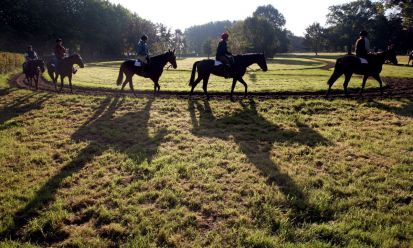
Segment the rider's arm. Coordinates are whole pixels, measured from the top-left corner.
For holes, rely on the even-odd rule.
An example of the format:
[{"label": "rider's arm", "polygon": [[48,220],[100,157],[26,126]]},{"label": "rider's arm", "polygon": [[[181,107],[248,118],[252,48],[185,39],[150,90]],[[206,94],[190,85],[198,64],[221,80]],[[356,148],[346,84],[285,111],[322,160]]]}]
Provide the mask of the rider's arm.
[{"label": "rider's arm", "polygon": [[365,40],[365,47],[368,53],[370,50],[370,43],[368,39],[366,37]]}]

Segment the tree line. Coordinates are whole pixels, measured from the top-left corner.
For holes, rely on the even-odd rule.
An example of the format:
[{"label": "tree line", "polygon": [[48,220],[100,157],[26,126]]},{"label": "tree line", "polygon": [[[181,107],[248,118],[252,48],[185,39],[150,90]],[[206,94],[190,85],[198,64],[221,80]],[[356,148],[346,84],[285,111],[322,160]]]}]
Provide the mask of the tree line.
[{"label": "tree line", "polygon": [[131,12],[120,5],[113,4],[106,0],[1,0],[0,5],[0,50],[18,52],[24,51],[27,45],[32,44],[40,54],[51,54],[56,38],[62,38],[66,47],[72,51],[81,53],[83,57],[87,57],[95,59],[116,58],[134,51],[137,42],[142,34],[146,34],[151,42],[151,49],[153,53],[160,53],[172,47],[178,47],[178,53],[183,46],[183,33],[179,30],[172,31],[164,25],[146,20]]},{"label": "tree line", "polygon": [[345,51],[350,50],[360,30],[369,31],[372,46],[383,49],[390,43],[395,44],[399,51],[411,49],[413,40],[412,19],[413,4],[411,0],[381,0],[380,2],[368,0],[358,0],[346,4],[330,6],[325,28],[316,22],[307,28],[305,37],[296,36],[285,27],[286,21],[283,15],[271,5],[260,6],[246,19],[238,21],[219,21],[190,27],[185,30],[173,30],[161,23],[154,23],[143,18],[123,7],[105,0],[1,0],[0,5],[0,51],[22,52],[31,43],[42,55],[51,54],[55,39],[59,37],[63,38],[65,45],[73,52],[80,52],[83,57],[93,59],[107,59],[118,58],[133,53],[140,35],[147,34],[152,54],[159,54],[170,48],[176,48],[178,55],[213,55],[221,33],[227,31],[230,35],[229,46],[233,53],[264,52],[268,56],[283,52],[324,51]]},{"label": "tree line", "polygon": [[395,49],[400,53],[405,53],[413,48],[413,1],[409,0],[383,0],[380,2],[375,2],[368,0],[358,0],[346,4],[336,5],[329,7],[329,13],[327,16],[327,26],[324,27],[318,23],[314,23],[306,28],[305,43],[310,49],[316,53],[320,51],[353,51],[355,41],[360,31],[365,29],[369,34],[369,38],[372,49],[385,49],[390,45],[394,45]]}]

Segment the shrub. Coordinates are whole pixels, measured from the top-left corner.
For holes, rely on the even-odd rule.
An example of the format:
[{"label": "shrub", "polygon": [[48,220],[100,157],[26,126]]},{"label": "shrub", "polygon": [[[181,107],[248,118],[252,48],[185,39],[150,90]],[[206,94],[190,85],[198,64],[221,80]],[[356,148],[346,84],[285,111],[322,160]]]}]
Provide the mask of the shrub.
[{"label": "shrub", "polygon": [[24,61],[24,56],[21,54],[5,52],[0,52],[0,74],[11,72],[17,69],[17,68],[21,68],[22,65]]}]

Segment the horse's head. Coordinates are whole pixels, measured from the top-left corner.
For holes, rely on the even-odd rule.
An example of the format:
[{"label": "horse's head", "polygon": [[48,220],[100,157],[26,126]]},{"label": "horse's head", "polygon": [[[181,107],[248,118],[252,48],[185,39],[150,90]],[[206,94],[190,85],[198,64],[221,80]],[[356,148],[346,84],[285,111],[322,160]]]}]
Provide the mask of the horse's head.
[{"label": "horse's head", "polygon": [[169,62],[173,67],[175,69],[177,68],[176,57],[175,52],[175,48],[173,51],[169,50],[165,55],[166,55],[167,62]]},{"label": "horse's head", "polygon": [[73,63],[78,65],[81,67],[79,68],[84,68],[84,64],[82,59],[80,55],[78,54],[74,54],[69,57],[71,58]]},{"label": "horse's head", "polygon": [[44,60],[40,59],[38,59],[37,61],[36,59],[36,64],[40,69],[42,73],[45,71],[45,65]]},{"label": "horse's head", "polygon": [[264,72],[268,70],[268,69],[265,56],[263,52],[262,54],[260,54],[258,55],[258,59],[257,63]]},{"label": "horse's head", "polygon": [[384,54],[385,56],[385,60],[387,60],[391,62],[392,64],[397,65],[398,63],[397,56],[395,50],[396,49],[389,49],[387,50],[386,50]]}]

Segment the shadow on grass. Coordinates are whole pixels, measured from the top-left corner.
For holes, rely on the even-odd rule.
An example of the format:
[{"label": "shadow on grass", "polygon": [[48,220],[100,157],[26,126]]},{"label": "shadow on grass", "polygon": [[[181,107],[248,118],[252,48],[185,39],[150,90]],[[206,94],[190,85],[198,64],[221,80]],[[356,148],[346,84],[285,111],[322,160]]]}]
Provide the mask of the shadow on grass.
[{"label": "shadow on grass", "polygon": [[100,155],[110,148],[125,154],[138,163],[140,163],[146,160],[150,162],[157,153],[159,146],[166,134],[166,129],[159,130],[155,136],[150,137],[148,130],[148,122],[150,118],[150,111],[153,101],[152,99],[147,102],[143,109],[137,112],[131,112],[119,117],[114,115],[116,111],[123,103],[124,99],[119,97],[106,97],[100,104],[91,118],[80,127],[71,137],[75,142],[86,142],[89,144],[79,152],[76,157],[63,166],[58,172],[47,180],[35,193],[33,198],[21,209],[16,212],[13,219],[13,225],[6,230],[0,233],[0,239],[12,239],[16,238],[24,240],[28,240],[49,245],[65,238],[68,234],[61,233],[57,230],[43,230],[38,233],[24,234],[24,227],[32,220],[40,215],[55,199],[56,192],[61,188],[64,180],[69,177],[79,172],[84,166],[93,161],[94,158]]},{"label": "shadow on grass", "polygon": [[387,111],[393,113],[397,115],[402,116],[413,118],[413,100],[411,99],[401,99],[402,103],[400,107],[390,106],[380,102],[373,100],[367,103],[367,107],[372,107]]},{"label": "shadow on grass", "polygon": [[[325,210],[321,211],[313,206],[309,203],[306,196],[289,175],[280,171],[277,165],[272,161],[271,154],[272,147],[274,143],[298,143],[313,147],[318,146],[325,146],[330,144],[330,142],[304,123],[297,121],[296,124],[298,131],[285,130],[270,122],[263,117],[257,112],[255,103],[252,99],[248,104],[241,103],[243,110],[226,117],[218,119],[214,116],[212,111],[208,102],[201,103],[197,101],[189,101],[189,110],[191,117],[193,128],[192,133],[198,136],[219,138],[226,140],[232,137],[239,146],[242,152],[248,157],[249,161],[267,176],[267,184],[276,186],[286,197],[287,201],[286,205],[294,211],[291,217],[297,225],[310,222],[317,222],[326,221],[331,218],[331,212]],[[199,112],[199,121],[196,117],[196,112]]]},{"label": "shadow on grass", "polygon": [[15,88],[5,87],[7,88],[0,88],[0,96],[4,96],[9,94],[13,92],[14,91],[18,90]]},{"label": "shadow on grass", "polygon": [[43,108],[43,105],[46,101],[54,96],[53,94],[47,94],[32,92],[33,93],[22,95],[24,96],[14,98],[12,103],[4,105],[3,107],[0,107],[0,130],[8,129],[8,124],[4,125],[7,121],[12,119],[20,115],[24,114],[33,110],[37,110]]}]

